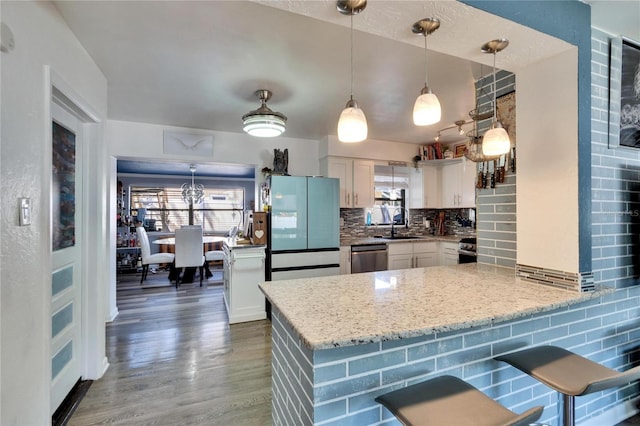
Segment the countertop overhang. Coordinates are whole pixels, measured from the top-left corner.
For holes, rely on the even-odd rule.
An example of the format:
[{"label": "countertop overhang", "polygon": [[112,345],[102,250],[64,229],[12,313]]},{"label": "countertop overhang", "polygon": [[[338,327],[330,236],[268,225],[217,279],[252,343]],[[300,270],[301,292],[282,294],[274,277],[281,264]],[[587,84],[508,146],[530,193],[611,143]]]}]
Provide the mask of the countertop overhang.
[{"label": "countertop overhang", "polygon": [[490,325],[568,306],[595,298],[613,290],[607,288],[585,293],[579,293],[525,281],[516,277],[512,269],[472,263],[456,265],[277,281],[260,283],[260,287],[267,298],[289,322],[302,341],[309,349],[317,350],[407,338]]}]

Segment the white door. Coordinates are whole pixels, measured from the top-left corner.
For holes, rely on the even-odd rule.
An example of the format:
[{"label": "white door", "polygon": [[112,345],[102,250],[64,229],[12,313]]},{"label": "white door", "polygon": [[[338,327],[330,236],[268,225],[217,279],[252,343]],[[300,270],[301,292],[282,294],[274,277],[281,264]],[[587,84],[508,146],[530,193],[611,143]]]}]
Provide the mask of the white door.
[{"label": "white door", "polygon": [[51,315],[51,411],[54,412],[81,376],[81,284],[82,250],[80,244],[82,240],[82,144],[79,120],[52,102],[52,174],[51,197],[51,238],[52,244]]}]

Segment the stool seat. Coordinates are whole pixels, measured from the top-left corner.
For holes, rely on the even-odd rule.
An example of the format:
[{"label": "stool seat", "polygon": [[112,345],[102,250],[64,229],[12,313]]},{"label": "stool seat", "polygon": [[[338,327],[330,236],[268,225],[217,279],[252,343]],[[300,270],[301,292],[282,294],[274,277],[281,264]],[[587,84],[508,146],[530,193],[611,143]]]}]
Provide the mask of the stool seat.
[{"label": "stool seat", "polygon": [[563,425],[575,425],[574,400],[575,396],[580,396],[627,384],[640,378],[640,366],[621,372],[608,368],[567,350],[556,346],[537,346],[494,358],[509,364],[564,395]]},{"label": "stool seat", "polygon": [[454,425],[458,426],[471,425],[528,425],[536,420],[542,415],[543,407],[539,406],[530,409],[519,415],[507,409],[468,383],[456,377],[444,375],[378,396],[375,400],[389,410],[404,425],[408,426],[431,425]]}]

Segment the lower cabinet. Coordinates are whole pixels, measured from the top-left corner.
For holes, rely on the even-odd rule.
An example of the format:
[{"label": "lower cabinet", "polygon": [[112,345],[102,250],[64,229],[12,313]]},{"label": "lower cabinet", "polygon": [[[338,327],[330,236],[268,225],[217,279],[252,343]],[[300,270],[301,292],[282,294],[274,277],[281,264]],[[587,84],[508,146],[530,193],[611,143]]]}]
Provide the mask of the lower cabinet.
[{"label": "lower cabinet", "polygon": [[224,244],[224,301],[228,314],[230,324],[266,318],[265,303],[265,298],[258,286],[259,282],[265,281],[265,246],[231,248]]},{"label": "lower cabinet", "polygon": [[438,266],[437,242],[424,242],[404,243],[397,243],[389,244],[388,249],[388,269],[391,270],[417,268],[433,266]]},{"label": "lower cabinet", "polygon": [[351,274],[351,246],[340,246],[340,274],[343,275],[347,274]]},{"label": "lower cabinet", "polygon": [[451,265],[458,264],[458,252],[459,244],[456,242],[439,242],[440,246],[440,265]]}]

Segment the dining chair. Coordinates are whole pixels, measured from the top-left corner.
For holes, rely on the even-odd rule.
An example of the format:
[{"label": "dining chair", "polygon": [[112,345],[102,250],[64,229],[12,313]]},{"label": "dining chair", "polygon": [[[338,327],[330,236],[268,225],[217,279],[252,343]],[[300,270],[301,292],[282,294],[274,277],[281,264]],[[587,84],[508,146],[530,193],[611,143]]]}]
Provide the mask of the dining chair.
[{"label": "dining chair", "polygon": [[174,261],[174,254],[170,253],[157,253],[151,254],[150,245],[147,233],[143,226],[138,226],[136,229],[137,239],[139,243],[141,250],[142,274],[140,283],[143,283],[147,276],[150,264],[160,264],[165,263],[172,264]]},{"label": "dining chair", "polygon": [[[202,228],[197,226],[185,226],[175,230],[175,265],[176,269],[183,268],[195,267],[199,268],[200,287],[202,286],[203,274],[203,267],[205,260],[203,253],[203,235]],[[184,277],[184,274],[176,274],[176,288],[178,287],[181,280],[180,276]]]}]

